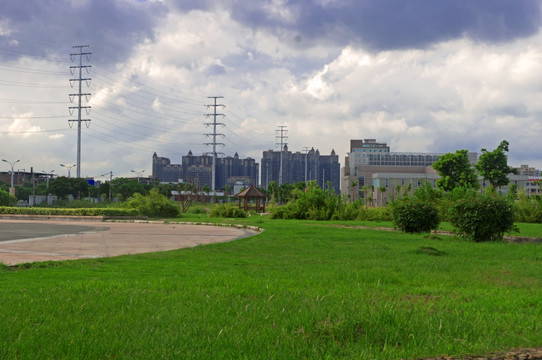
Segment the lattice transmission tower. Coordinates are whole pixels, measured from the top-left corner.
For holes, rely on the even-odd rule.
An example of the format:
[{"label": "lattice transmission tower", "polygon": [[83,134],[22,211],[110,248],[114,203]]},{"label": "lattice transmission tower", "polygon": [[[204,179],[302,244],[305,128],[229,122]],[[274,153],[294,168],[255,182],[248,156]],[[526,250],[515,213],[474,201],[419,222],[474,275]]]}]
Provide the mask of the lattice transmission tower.
[{"label": "lattice transmission tower", "polygon": [[[217,112],[217,107],[226,107],[222,104],[217,104],[217,99],[224,97],[222,96],[210,96],[209,99],[214,99],[214,103],[206,106],[208,108],[213,108],[213,113],[205,114],[208,117],[212,117],[213,121],[209,123],[205,123],[206,126],[213,126],[213,133],[205,134],[208,137],[212,136],[213,141],[209,143],[205,143],[205,145],[213,147],[212,156],[213,154],[212,163],[212,183],[211,190],[215,193],[216,177],[216,167],[217,155],[216,146],[219,145],[225,146],[225,143],[217,143],[217,136],[225,137],[224,134],[217,133],[217,126],[225,126],[224,123],[217,122],[217,117],[220,116],[224,117],[225,115]],[[223,154],[222,152],[218,154]]]},{"label": "lattice transmission tower", "polygon": [[280,145],[280,154],[279,175],[279,186],[282,185],[283,181],[283,155],[284,147],[288,144],[284,141],[288,138],[286,135],[288,131],[287,129],[286,131],[286,126],[282,125],[284,126],[277,126],[276,134],[275,139],[276,137],[276,145]]},{"label": "lattice transmission tower", "polygon": [[87,75],[90,74],[91,65],[83,65],[83,58],[85,56],[87,63],[90,59],[91,52],[85,51],[90,45],[78,45],[72,47],[79,51],[70,54],[71,60],[73,62],[78,60],[78,65],[70,66],[70,71],[73,77],[78,73],[78,77],[69,79],[72,89],[77,82],[78,86],[78,92],[76,93],[69,94],[70,100],[73,104],[75,98],[77,98],[77,106],[69,106],[70,115],[73,115],[74,111],[77,110],[78,119],[72,119],[68,121],[71,128],[74,121],[77,122],[77,151],[76,174],[77,179],[81,177],[81,123],[84,121],[88,128],[90,120],[89,118],[82,119],[82,110],[85,110],[87,116],[89,115],[91,106],[82,106],[82,99],[85,98],[88,103],[91,93],[82,93],[82,83],[85,82],[88,88],[90,85],[91,78],[83,78],[83,69],[85,69]]}]

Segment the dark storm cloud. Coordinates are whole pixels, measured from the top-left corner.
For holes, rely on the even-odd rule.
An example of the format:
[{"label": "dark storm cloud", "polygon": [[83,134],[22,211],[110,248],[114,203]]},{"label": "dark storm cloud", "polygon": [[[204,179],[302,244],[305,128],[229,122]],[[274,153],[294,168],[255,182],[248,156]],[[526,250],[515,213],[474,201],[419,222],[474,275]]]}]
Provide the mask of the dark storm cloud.
[{"label": "dark storm cloud", "polygon": [[232,11],[233,18],[254,28],[265,28],[275,32],[284,29],[289,30],[291,37],[290,41],[308,46],[316,42],[326,41],[338,45],[359,43],[374,50],[383,50],[403,48],[423,48],[435,43],[464,36],[479,41],[493,43],[505,42],[532,35],[538,32],[541,24],[541,6],[538,0],[379,0],[328,1],[325,5],[322,1],[290,0],[285,2],[282,9],[292,13],[295,21],[280,16],[280,12],[270,11],[270,1],[266,2],[269,6],[262,6],[261,2],[240,1],[235,4]]},{"label": "dark storm cloud", "polygon": [[163,4],[152,2],[136,2],[101,0],[92,0],[85,2],[81,5],[72,5],[71,1],[61,0],[29,1],[10,0],[3,0],[0,6],[0,21],[4,22],[12,33],[0,37],[0,47],[4,50],[0,54],[3,58],[22,55],[43,56],[51,55],[60,56],[66,56],[65,50],[73,45],[86,44],[90,45],[92,53],[104,63],[122,61],[128,57],[134,45],[147,38],[153,38],[153,29],[159,20],[167,11]]}]

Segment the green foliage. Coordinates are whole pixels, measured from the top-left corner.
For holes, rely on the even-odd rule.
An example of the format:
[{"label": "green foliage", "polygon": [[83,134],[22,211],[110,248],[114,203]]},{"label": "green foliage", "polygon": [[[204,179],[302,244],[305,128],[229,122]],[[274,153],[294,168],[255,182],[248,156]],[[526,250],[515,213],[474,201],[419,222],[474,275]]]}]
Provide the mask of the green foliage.
[{"label": "green foliage", "polygon": [[62,199],[67,199],[68,195],[72,195],[77,198],[79,195],[84,196],[88,193],[89,184],[84,179],[80,178],[75,178],[59,177],[55,179],[50,181],[50,192],[55,195]]},{"label": "green foliage", "polygon": [[247,217],[247,213],[243,210],[234,205],[221,204],[211,208],[209,215],[212,217],[231,218],[243,218]]},{"label": "green foliage", "polygon": [[[380,207],[368,207],[364,206],[360,203],[358,207],[358,211],[357,216],[353,219],[364,221],[392,221],[392,206]],[[346,217],[342,220],[349,220]]]},{"label": "green foliage", "polygon": [[490,185],[494,188],[501,186],[507,185],[509,182],[507,175],[511,173],[516,173],[516,170],[507,165],[508,156],[504,153],[509,151],[509,143],[504,139],[494,151],[489,152],[484,148],[481,149],[482,154],[480,156],[478,162],[475,166],[481,176],[485,180],[489,181]]},{"label": "green foliage", "polygon": [[291,199],[286,205],[280,206],[275,206],[271,208],[271,218],[276,219],[305,219],[322,221],[325,220],[370,220],[387,221],[391,220],[391,209],[386,207],[378,208],[365,207],[363,200],[358,200],[348,203],[345,197],[337,196],[331,188],[324,190],[319,187],[313,180],[305,190],[294,189],[291,195]]},{"label": "green foliage", "polygon": [[112,192],[113,196],[120,198],[122,200],[128,199],[133,196],[137,193],[143,195],[147,195],[152,186],[146,184],[140,183],[135,179],[121,178],[117,178],[112,181]]},{"label": "green foliage", "polygon": [[13,206],[17,203],[17,199],[13,196],[9,194],[10,193],[1,189],[0,190],[0,206]]},{"label": "green foliage", "polygon": [[514,213],[512,204],[501,196],[495,195],[486,195],[477,193],[473,193],[468,196],[459,199],[452,205],[449,215],[449,221],[458,229],[459,235],[465,238],[476,242],[493,241],[502,240],[504,233],[508,233],[516,230],[514,223]]},{"label": "green foliage", "polygon": [[132,199],[127,204],[128,208],[136,209],[140,215],[152,217],[176,217],[179,213],[179,209],[165,196],[160,194],[157,189],[152,189],[148,195],[142,195],[138,193],[135,193]]},{"label": "green foliage", "polygon": [[437,186],[444,191],[450,191],[457,187],[478,188],[479,184],[475,170],[469,160],[468,155],[468,150],[458,150],[454,153],[448,153],[441,156],[439,158],[432,166],[438,173],[440,177],[437,181]]},{"label": "green foliage", "polygon": [[129,209],[115,208],[55,208],[29,207],[10,207],[0,206],[0,214],[19,215],[41,215],[64,216],[105,216],[109,217],[122,216],[135,216],[138,214],[136,210]]},{"label": "green foliage", "polygon": [[440,219],[437,207],[433,203],[415,198],[406,197],[393,202],[392,207],[393,224],[401,231],[409,233],[415,233],[430,232],[437,229],[440,223]]},{"label": "green foliage", "polygon": [[331,190],[323,190],[314,181],[310,183],[305,191],[295,190],[293,193],[293,199],[289,201],[286,206],[276,207],[271,211],[272,218],[279,219],[301,219],[322,220],[339,219],[341,211],[346,203]]},{"label": "green foliage", "polygon": [[533,223],[542,223],[542,198],[538,195],[530,197],[526,195],[522,190],[518,195],[513,207],[514,211],[514,219],[516,222]]}]

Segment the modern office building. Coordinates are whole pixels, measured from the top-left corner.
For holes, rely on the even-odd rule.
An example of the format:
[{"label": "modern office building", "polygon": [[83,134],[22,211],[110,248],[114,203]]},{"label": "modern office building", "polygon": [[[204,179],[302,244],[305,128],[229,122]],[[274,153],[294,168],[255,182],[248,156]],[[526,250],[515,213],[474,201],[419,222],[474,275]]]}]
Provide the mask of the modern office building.
[{"label": "modern office building", "polygon": [[279,185],[287,183],[294,184],[300,182],[316,181],[319,186],[325,189],[329,186],[338,194],[340,191],[340,165],[338,160],[338,156],[333,149],[330,155],[320,155],[319,150],[312,149],[306,153],[297,152],[292,153],[285,144],[281,155],[281,151],[269,150],[263,152],[261,163],[261,170],[262,186],[267,187],[271,181],[275,181]]},{"label": "modern office building", "polygon": [[[435,186],[438,176],[432,165],[443,154],[431,153],[419,153],[391,152],[386,143],[378,143],[373,138],[363,140],[351,140],[350,145],[351,152],[347,155],[342,173],[341,194],[346,195],[351,201],[369,196],[378,204],[384,203],[389,196],[394,193],[397,188],[406,186],[415,189],[423,183],[429,183]],[[477,153],[468,153],[469,159],[473,165],[477,160]]]},{"label": "modern office building", "polygon": [[[212,187],[212,156],[208,155],[195,156],[190,150],[187,155],[181,157],[182,164],[171,164],[170,159],[162,157],[158,157],[156,153],[153,154],[153,178],[163,182],[184,182],[196,184],[200,188],[204,186]],[[246,186],[259,183],[259,166],[253,158],[240,159],[237,153],[232,157],[217,158],[215,180],[215,184],[216,190],[224,189],[227,184],[234,182],[244,181]]]}]

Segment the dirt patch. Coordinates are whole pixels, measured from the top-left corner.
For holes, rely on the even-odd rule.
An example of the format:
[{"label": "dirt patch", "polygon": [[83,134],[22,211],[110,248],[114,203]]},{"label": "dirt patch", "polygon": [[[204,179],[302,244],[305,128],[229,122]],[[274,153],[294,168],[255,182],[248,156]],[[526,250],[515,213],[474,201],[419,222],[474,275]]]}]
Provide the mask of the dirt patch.
[{"label": "dirt patch", "polygon": [[417,360],[542,360],[542,347],[537,348],[527,348],[517,349],[512,351],[506,352],[500,352],[491,354],[479,355],[464,355],[460,357],[438,356],[439,357],[423,358]]}]

